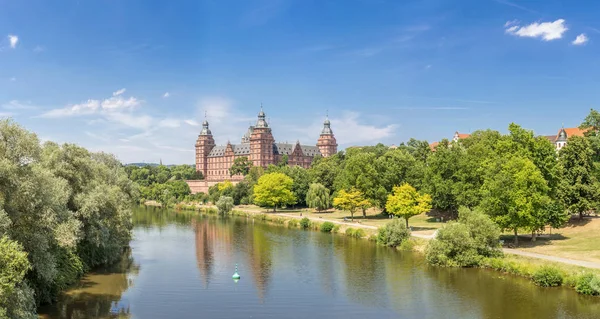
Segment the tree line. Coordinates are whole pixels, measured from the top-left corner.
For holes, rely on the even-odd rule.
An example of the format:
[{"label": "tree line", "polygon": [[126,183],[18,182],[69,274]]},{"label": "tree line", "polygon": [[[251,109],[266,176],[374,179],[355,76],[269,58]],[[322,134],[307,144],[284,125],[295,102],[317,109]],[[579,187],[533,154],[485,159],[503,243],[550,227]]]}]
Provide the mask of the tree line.
[{"label": "tree line", "polygon": [[[592,109],[581,125],[586,136],[570,136],[567,145],[557,152],[554,144],[548,139],[513,123],[509,125],[507,134],[488,129],[476,131],[467,138],[456,141],[444,139],[432,150],[427,142],[412,139],[396,148],[391,148],[382,144],[362,147],[351,147],[328,158],[316,157],[309,169],[286,165],[285,159],[280,163],[266,168],[252,167],[247,158],[237,158],[230,171],[231,175],[244,174],[244,180],[235,185],[227,182],[209,188],[209,199],[214,203],[222,196],[232,197],[235,204],[254,204],[267,207],[306,206],[324,210],[334,206],[354,213],[372,207],[380,209],[383,214],[392,213],[406,218],[430,208],[456,216],[460,207],[479,210],[486,213],[502,230],[512,230],[516,236],[520,230],[530,232],[533,237],[546,226],[559,227],[565,224],[573,213],[581,217],[598,209],[600,168],[600,113]],[[514,238],[518,245],[518,235]]]},{"label": "tree line", "polygon": [[129,180],[121,164],[114,156],[103,153],[94,153],[73,144],[41,143],[37,136],[9,120],[0,120],[0,318],[37,318],[36,308],[39,304],[52,302],[59,292],[75,282],[84,273],[93,267],[118,261],[131,238],[132,223],[130,205],[137,197],[137,186]]},{"label": "tree line", "polygon": [[128,165],[124,167],[128,177],[139,186],[139,198],[142,203],[148,201],[155,201],[159,203],[164,207],[168,207],[183,201],[202,200],[203,194],[193,196],[188,185],[185,181],[190,180],[202,179],[202,173],[196,171],[194,165],[178,165],[166,166],[162,165]]}]

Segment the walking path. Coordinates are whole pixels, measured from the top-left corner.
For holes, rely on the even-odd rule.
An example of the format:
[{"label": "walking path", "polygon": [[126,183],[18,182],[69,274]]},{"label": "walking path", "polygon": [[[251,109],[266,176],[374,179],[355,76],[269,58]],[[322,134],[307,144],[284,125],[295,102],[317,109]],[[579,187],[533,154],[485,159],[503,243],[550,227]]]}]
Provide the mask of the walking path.
[{"label": "walking path", "polygon": [[[507,254],[512,254],[527,257],[540,259],[572,265],[596,269],[600,269],[600,263],[571,259],[559,257],[524,251],[510,248],[503,248],[503,252]],[[287,214],[283,213],[277,213],[276,215],[299,219],[306,217],[312,220],[322,222],[326,221],[341,225],[368,229],[377,230],[378,227],[374,226],[359,224],[361,223],[344,222],[320,218]],[[435,234],[427,235],[413,232],[411,236],[426,239],[430,239],[434,238]],[[256,213],[255,211],[251,211],[243,210],[247,212]]]},{"label": "walking path", "polygon": [[570,259],[530,252],[528,252],[516,249],[507,248],[503,248],[504,253],[511,254],[540,259],[567,264],[589,268],[600,269],[600,263]]}]

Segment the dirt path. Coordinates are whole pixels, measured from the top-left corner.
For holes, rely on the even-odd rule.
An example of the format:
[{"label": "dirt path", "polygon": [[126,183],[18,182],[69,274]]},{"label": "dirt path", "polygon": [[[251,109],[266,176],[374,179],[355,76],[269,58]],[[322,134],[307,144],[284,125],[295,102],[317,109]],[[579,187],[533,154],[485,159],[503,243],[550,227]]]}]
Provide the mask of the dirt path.
[{"label": "dirt path", "polygon": [[600,269],[600,264],[592,262],[570,259],[547,255],[536,253],[528,252],[516,249],[507,248],[503,248],[503,251],[508,254],[511,254],[540,259],[567,264],[589,268]]}]

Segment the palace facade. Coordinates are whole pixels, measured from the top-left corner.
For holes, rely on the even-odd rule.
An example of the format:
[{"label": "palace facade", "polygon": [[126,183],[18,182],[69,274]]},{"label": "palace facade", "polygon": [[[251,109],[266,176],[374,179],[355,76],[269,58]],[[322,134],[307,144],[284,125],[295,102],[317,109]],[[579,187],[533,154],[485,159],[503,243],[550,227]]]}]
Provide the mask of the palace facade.
[{"label": "palace facade", "polygon": [[193,193],[202,192],[207,193],[210,186],[228,180],[234,183],[243,179],[243,175],[231,175],[229,170],[237,157],[245,157],[255,166],[266,167],[271,164],[278,164],[286,155],[288,159],[288,165],[294,165],[309,168],[313,159],[317,155],[327,157],[337,153],[337,143],[328,119],[324,120],[323,128],[317,141],[316,145],[302,145],[298,142],[294,143],[277,143],[267,122],[265,114],[261,108],[256,124],[249,127],[239,144],[233,144],[229,142],[225,145],[217,146],[215,142],[207,120],[202,123],[202,128],[195,145],[195,160],[196,170],[204,175],[204,180],[194,181],[187,181]]}]

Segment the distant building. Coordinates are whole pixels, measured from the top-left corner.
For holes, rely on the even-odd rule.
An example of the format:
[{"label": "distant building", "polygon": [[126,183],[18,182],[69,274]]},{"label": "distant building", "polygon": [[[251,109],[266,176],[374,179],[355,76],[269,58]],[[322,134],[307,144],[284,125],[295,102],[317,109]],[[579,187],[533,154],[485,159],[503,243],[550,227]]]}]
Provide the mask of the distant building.
[{"label": "distant building", "polygon": [[568,138],[575,136],[584,136],[585,130],[577,128],[561,128],[556,135],[552,135],[544,136],[554,144],[557,151],[563,148],[567,143]]},{"label": "distant building", "polygon": [[[584,136],[585,130],[577,128],[561,128],[556,135],[551,135],[543,136],[555,145],[555,149],[558,151],[564,147],[567,143],[568,138],[572,136]],[[452,141],[457,142],[462,139],[466,139],[466,138],[470,137],[470,134],[460,133],[458,131],[454,133]],[[439,145],[439,142],[434,142],[429,145],[431,150],[435,152],[435,148]]]},{"label": "distant building", "polygon": [[234,182],[242,180],[242,175],[230,175],[229,170],[237,157],[247,157],[253,166],[266,167],[271,164],[278,164],[284,156],[287,156],[288,165],[294,165],[309,168],[315,155],[328,157],[337,153],[337,142],[331,128],[330,122],[327,118],[323,124],[323,128],[317,141],[316,145],[301,145],[298,140],[295,144],[281,143],[276,143],[261,106],[256,125],[250,126],[238,145],[229,143],[222,146],[216,146],[207,120],[202,123],[202,128],[195,145],[196,155],[195,162],[197,171],[203,174],[205,180],[195,181],[187,181],[193,193],[200,192],[207,192],[209,187],[217,183],[227,180]]},{"label": "distant building", "polygon": [[[456,131],[453,136],[452,140],[453,142],[457,142],[462,139],[466,139],[466,138],[470,137],[470,134],[462,133],[458,133],[460,132]],[[436,148],[439,144],[439,142],[435,141],[437,142],[430,143],[429,146],[431,150],[431,151],[435,152]]]}]

